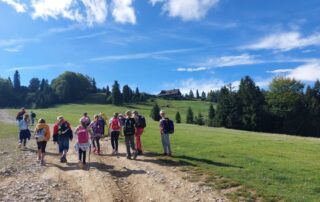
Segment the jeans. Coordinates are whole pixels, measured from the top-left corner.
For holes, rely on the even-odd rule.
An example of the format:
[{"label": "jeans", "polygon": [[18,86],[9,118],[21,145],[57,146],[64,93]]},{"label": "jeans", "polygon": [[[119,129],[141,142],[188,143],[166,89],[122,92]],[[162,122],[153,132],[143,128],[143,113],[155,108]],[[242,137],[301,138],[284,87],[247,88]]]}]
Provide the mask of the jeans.
[{"label": "jeans", "polygon": [[143,128],[137,128],[136,130],[135,137],[136,143],[136,147],[137,151],[142,152],[141,137],[142,134],[144,130]]},{"label": "jeans", "polygon": [[86,162],[86,150],[84,151],[79,148],[78,155],[79,153],[79,161],[82,161],[84,165]]},{"label": "jeans", "polygon": [[111,134],[111,143],[113,150],[118,151],[118,142],[120,131],[112,131]]},{"label": "jeans", "polygon": [[66,151],[66,153],[69,149],[69,138],[67,137],[60,137],[58,138],[59,152],[60,154],[64,152],[62,151]]},{"label": "jeans", "polygon": [[131,158],[131,152],[130,147],[134,153],[135,152],[136,152],[135,148],[134,135],[129,135],[131,136],[125,136],[125,140],[127,155],[127,157]]},{"label": "jeans", "polygon": [[163,133],[162,135],[161,133],[161,138],[163,147],[164,153],[169,154],[171,154],[171,149],[170,142],[169,133]]}]

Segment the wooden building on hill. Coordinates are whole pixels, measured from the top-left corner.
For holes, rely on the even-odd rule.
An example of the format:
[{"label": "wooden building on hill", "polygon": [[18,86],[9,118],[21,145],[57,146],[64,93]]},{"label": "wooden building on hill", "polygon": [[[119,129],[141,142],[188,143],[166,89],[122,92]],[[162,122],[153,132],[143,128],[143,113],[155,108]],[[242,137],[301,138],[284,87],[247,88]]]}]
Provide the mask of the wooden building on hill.
[{"label": "wooden building on hill", "polygon": [[182,95],[179,89],[174,89],[172,90],[163,90],[156,96],[163,98],[179,99],[183,98],[182,97]]}]

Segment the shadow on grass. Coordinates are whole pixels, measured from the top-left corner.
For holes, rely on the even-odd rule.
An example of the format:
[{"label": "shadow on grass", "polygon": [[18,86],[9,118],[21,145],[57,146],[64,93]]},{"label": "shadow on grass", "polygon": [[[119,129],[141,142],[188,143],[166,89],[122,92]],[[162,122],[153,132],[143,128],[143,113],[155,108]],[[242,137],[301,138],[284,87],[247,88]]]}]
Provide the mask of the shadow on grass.
[{"label": "shadow on grass", "polygon": [[[207,159],[199,158],[192,157],[183,155],[177,156],[175,156],[174,154],[173,159],[168,159],[171,157],[163,157],[162,159],[162,155],[158,153],[148,152],[144,154],[144,156],[149,157],[159,157],[156,159],[145,159],[141,161],[143,161],[160,164],[160,165],[169,166],[197,166],[197,163],[192,163],[195,162],[197,162],[215,166],[220,167],[227,167],[238,168],[242,169],[243,167],[225,163],[212,161]],[[189,162],[192,161],[194,161],[193,162]]]},{"label": "shadow on grass", "polygon": [[182,160],[183,161],[185,160],[190,161],[194,161],[206,164],[215,166],[220,167],[229,167],[238,168],[242,169],[243,167],[230,164],[223,163],[221,162],[217,162],[210,160],[201,158],[197,158],[183,155],[179,156],[174,156],[174,157]]}]

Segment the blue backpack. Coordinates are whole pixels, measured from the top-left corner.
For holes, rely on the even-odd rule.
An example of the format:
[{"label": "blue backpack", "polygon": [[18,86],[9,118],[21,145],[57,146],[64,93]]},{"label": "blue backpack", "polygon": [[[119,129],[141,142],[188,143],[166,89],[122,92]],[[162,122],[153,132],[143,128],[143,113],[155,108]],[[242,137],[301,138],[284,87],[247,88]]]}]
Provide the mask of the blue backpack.
[{"label": "blue backpack", "polygon": [[163,128],[163,132],[166,133],[173,134],[174,132],[174,122],[168,118],[165,118],[164,122],[162,123],[164,124]]}]

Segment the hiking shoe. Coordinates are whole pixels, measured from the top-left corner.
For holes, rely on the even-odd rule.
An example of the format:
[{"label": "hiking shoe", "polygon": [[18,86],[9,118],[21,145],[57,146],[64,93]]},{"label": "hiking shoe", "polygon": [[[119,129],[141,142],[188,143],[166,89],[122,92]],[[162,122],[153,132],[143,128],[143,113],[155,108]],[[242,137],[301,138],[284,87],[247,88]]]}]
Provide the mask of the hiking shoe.
[{"label": "hiking shoe", "polygon": [[135,160],[137,158],[138,154],[138,152],[134,152],[133,159]]},{"label": "hiking shoe", "polygon": [[130,160],[131,160],[131,156],[127,156],[127,159]]},{"label": "hiking shoe", "polygon": [[40,164],[41,166],[45,166],[46,165],[44,160],[41,160]]}]

